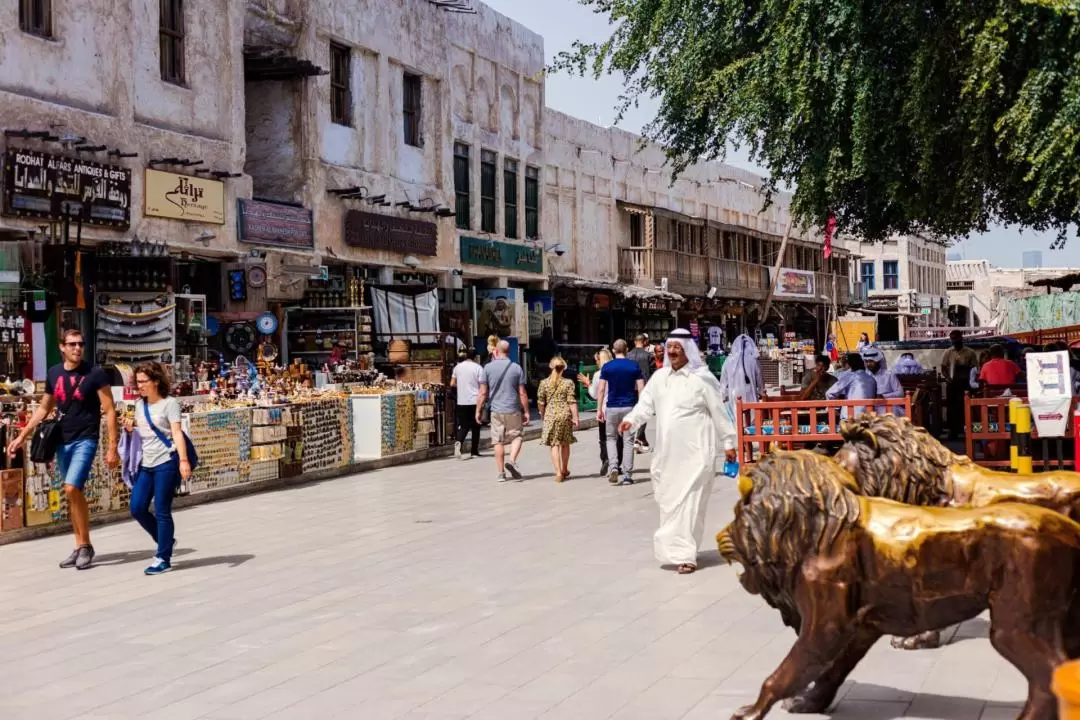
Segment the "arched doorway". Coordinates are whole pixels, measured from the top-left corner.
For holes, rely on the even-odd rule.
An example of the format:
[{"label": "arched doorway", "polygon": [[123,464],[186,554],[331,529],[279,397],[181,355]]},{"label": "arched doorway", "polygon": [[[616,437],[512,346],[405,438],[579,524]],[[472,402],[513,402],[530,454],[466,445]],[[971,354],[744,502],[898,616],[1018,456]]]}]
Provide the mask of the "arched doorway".
[{"label": "arched doorway", "polygon": [[979,326],[979,319],[966,305],[950,305],[948,309],[948,316],[950,324],[957,327],[972,327]]}]

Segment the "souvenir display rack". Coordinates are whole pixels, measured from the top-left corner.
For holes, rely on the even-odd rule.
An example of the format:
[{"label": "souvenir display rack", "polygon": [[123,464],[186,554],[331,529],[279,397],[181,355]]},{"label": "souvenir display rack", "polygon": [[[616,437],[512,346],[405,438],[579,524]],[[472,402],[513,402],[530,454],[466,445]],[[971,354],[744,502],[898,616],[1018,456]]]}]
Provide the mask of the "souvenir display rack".
[{"label": "souvenir display rack", "polygon": [[307,473],[338,468],[348,464],[352,455],[353,427],[351,415],[347,411],[346,401],[342,398],[331,398],[305,402],[300,406],[302,431],[302,463],[303,473]]},{"label": "souvenir display rack", "polygon": [[289,406],[274,406],[252,408],[251,431],[251,463],[249,477],[250,481],[265,481],[277,479],[280,475],[281,461],[285,458],[286,441],[288,437],[288,427],[291,423],[293,412]]},{"label": "souvenir display rack", "polygon": [[286,308],[282,330],[286,339],[281,362],[286,365],[292,360],[301,359],[308,365],[318,368],[328,360],[336,343],[343,343],[349,358],[356,359],[372,352],[372,310],[369,306],[359,307],[336,307],[332,308],[314,307],[301,308],[295,307]]},{"label": "souvenir display rack", "polygon": [[25,322],[21,306],[21,294],[16,290],[0,290],[0,375],[18,378],[23,377],[23,369],[31,359],[31,349],[25,331]]},{"label": "souvenir display rack", "polygon": [[143,361],[158,361],[164,363],[172,363],[175,356],[175,297],[165,294],[154,295],[146,291],[102,293],[96,296],[95,319],[95,360],[98,365],[113,366],[122,364],[133,365]]},{"label": "souvenir display rack", "polygon": [[[299,388],[288,394],[287,401],[264,405],[244,396],[229,400],[212,396],[180,397],[185,429],[198,449],[200,462],[187,487],[193,495],[244,483],[295,477],[305,473],[342,468],[359,461],[403,453],[446,442],[445,388],[441,385],[415,386],[396,384],[381,378],[379,385],[350,384],[346,394],[338,390],[322,392]],[[31,527],[68,521],[67,501],[54,463],[48,466],[27,463],[22,486],[22,523]],[[119,470],[108,469],[104,463],[106,443],[101,442],[85,489],[92,516],[128,510],[131,492],[124,484]],[[108,435],[103,421],[100,436]],[[0,531],[16,528],[8,523]]]},{"label": "souvenir display rack", "polygon": [[436,412],[435,395],[429,390],[421,390],[415,391],[414,398],[416,424],[413,450],[428,449],[431,437],[436,432]]},{"label": "souvenir display rack", "polygon": [[381,397],[380,407],[382,415],[380,426],[381,452],[382,456],[397,454],[412,450],[416,432],[416,397],[413,392],[388,394]]},{"label": "souvenir display rack", "polygon": [[192,413],[186,417],[185,428],[197,450],[199,457],[199,463],[188,484],[191,493],[236,485],[247,481],[249,477],[251,449],[251,411],[247,408],[238,408]]}]

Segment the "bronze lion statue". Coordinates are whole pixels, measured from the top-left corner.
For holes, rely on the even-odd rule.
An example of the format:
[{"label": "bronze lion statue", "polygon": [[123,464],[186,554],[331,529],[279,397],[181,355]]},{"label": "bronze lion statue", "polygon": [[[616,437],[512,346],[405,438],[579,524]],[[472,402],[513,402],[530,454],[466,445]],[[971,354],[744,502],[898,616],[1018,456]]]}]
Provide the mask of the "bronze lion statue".
[{"label": "bronze lion statue", "polygon": [[[868,413],[843,423],[840,430],[845,442],[834,458],[855,477],[861,493],[914,505],[949,507],[983,507],[1002,502],[1020,502],[1048,508],[1080,521],[1080,473],[1061,471],[1024,475],[989,470],[979,466],[966,457],[955,455],[926,431],[905,418]],[[940,645],[940,633],[936,631],[919,637],[894,641],[894,646],[910,649]]]},{"label": "bronze lion statue", "polygon": [[880,637],[888,634],[908,636],[962,622],[990,609],[991,645],[1027,677],[1030,692],[1018,720],[1047,720],[1058,716],[1050,685],[1053,668],[1080,652],[1080,600],[1074,590],[1080,580],[1080,525],[1063,515],[1031,504],[1001,503],[982,508],[917,507],[859,494],[854,478],[832,459],[807,451],[771,453],[741,478],[734,520],[716,536],[721,556],[744,567],[739,581],[748,592],[761,595],[798,634],[794,644],[778,668],[765,681],[756,702],[737,711],[732,720],[761,720],[776,702],[787,698],[790,712],[817,713],[827,710],[845,679]]}]

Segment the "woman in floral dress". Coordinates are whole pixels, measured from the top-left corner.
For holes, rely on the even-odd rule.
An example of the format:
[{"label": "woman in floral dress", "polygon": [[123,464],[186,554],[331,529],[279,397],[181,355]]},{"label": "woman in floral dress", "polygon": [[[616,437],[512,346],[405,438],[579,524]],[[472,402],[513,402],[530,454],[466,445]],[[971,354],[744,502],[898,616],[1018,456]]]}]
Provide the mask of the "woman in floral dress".
[{"label": "woman in floral dress", "polygon": [[560,357],[554,357],[550,363],[551,374],[539,384],[537,400],[539,411],[543,420],[541,444],[550,447],[556,482],[562,482],[569,476],[568,465],[570,454],[570,445],[576,442],[573,433],[579,426],[579,419],[577,403],[574,394],[574,385],[571,380],[564,378],[567,363]]}]

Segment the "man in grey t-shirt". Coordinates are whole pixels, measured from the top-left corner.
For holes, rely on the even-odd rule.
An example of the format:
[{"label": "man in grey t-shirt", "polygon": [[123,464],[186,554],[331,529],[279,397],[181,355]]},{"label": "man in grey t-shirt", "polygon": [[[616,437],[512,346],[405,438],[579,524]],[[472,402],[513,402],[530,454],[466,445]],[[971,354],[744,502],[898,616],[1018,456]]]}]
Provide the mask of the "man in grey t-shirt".
[{"label": "man in grey t-shirt", "polygon": [[[529,421],[529,403],[525,388],[525,377],[521,366],[508,359],[509,343],[504,340],[497,343],[493,360],[484,367],[477,402],[476,418],[479,423],[485,402],[490,398],[491,435],[498,473],[498,482],[505,482],[507,473],[516,480],[523,477],[515,464],[523,443],[523,430]],[[505,460],[505,447],[510,444],[510,458]]]}]

